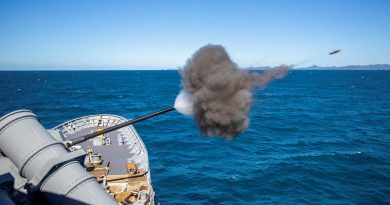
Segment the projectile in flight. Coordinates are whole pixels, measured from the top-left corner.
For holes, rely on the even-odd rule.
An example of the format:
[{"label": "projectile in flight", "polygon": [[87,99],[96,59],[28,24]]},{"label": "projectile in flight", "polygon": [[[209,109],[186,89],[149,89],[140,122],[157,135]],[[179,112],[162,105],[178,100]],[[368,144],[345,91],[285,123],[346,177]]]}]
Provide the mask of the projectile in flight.
[{"label": "projectile in flight", "polygon": [[329,52],[329,55],[333,55],[340,52],[342,50],[336,50]]}]

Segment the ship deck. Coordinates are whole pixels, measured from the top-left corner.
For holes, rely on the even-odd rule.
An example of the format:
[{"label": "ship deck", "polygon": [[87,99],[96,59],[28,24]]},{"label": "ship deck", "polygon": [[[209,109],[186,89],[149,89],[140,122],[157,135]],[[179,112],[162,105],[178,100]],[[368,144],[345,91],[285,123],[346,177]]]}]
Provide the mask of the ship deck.
[{"label": "ship deck", "polygon": [[[126,200],[130,200],[130,196],[147,190],[151,200],[146,204],[153,204],[154,193],[152,188],[149,168],[148,155],[146,148],[133,126],[130,125],[94,138],[74,146],[71,148],[78,149],[82,149],[88,151],[91,147],[94,154],[101,155],[103,162],[97,165],[92,164],[95,171],[90,171],[91,174],[95,175],[102,185],[107,188],[116,200],[124,205]],[[52,129],[54,135],[56,134],[64,140],[71,140],[127,121],[122,117],[113,115],[101,114],[82,117],[64,123]],[[87,155],[85,163],[86,167],[91,167],[91,158]],[[137,171],[130,171],[129,166],[134,166]],[[134,192],[135,189],[139,192]]]}]

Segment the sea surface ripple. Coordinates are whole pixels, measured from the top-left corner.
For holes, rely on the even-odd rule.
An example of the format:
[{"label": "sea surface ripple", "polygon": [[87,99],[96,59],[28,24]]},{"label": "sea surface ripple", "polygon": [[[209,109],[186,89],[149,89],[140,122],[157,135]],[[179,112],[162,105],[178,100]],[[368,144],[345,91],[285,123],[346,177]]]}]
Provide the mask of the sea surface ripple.
[{"label": "sea surface ripple", "polygon": [[[200,135],[192,118],[173,112],[134,125],[148,148],[153,185],[156,193],[156,202],[162,204],[390,204],[390,71],[290,71],[286,78],[273,82],[264,89],[255,89],[253,105],[250,112],[251,126],[235,140],[229,141],[218,138],[208,138]],[[20,71],[16,72],[0,72],[0,115],[22,108],[30,109],[38,115],[43,125],[49,128],[71,119],[85,115],[104,113],[120,115],[129,119],[161,109],[172,105],[180,87],[180,75],[175,71]]]}]

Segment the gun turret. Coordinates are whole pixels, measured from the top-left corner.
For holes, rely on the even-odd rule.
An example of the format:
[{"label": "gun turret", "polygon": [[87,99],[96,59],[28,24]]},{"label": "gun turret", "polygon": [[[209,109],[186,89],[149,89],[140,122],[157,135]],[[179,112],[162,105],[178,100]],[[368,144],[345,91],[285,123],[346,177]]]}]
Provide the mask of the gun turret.
[{"label": "gun turret", "polygon": [[156,116],[173,110],[176,108],[172,107],[169,107],[159,111],[143,116],[136,118],[133,119],[117,125],[104,129],[100,131],[83,136],[80,137],[72,140],[73,141],[67,141],[66,144],[69,148],[70,147],[74,145],[79,144],[93,138],[106,133],[111,132],[118,129],[125,127],[130,125]]}]

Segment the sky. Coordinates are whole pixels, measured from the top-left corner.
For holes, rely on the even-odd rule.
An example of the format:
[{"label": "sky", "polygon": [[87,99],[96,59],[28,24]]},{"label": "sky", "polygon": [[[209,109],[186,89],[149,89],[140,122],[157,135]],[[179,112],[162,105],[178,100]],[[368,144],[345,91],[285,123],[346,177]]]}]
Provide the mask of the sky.
[{"label": "sky", "polygon": [[[390,1],[386,0],[274,0],[239,0],[233,1],[223,0],[197,0],[145,1],[141,0],[111,1],[96,0],[34,1],[0,0],[0,70],[25,69],[43,70],[64,69],[173,69],[180,68],[197,49],[208,44],[219,44],[224,46],[233,60],[242,68],[261,66],[276,66],[282,64],[297,64],[302,67],[312,65],[329,66],[361,65],[390,63]],[[328,56],[327,53],[335,49],[343,49],[338,55]]]}]

